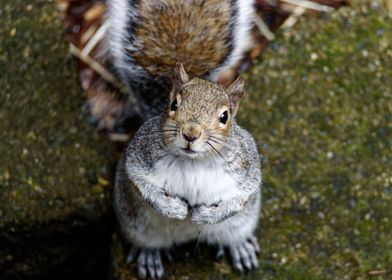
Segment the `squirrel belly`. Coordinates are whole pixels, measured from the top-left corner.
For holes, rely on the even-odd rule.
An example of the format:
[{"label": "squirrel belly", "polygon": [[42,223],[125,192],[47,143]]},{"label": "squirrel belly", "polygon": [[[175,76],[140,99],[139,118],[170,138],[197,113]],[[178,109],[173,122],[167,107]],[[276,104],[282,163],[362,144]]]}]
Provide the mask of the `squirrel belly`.
[{"label": "squirrel belly", "polygon": [[108,47],[113,59],[115,68],[124,83],[131,89],[138,99],[138,105],[142,116],[145,120],[153,116],[159,115],[163,111],[168,99],[170,88],[170,78],[171,72],[177,62],[183,63],[191,76],[205,78],[212,81],[216,81],[220,73],[232,67],[238,63],[251,44],[250,30],[252,25],[254,9],[252,0],[158,0],[154,1],[142,0],[108,0],[109,11],[108,16],[110,27],[108,38]]},{"label": "squirrel belly", "polygon": [[220,201],[230,199],[240,195],[241,191],[237,188],[236,175],[231,173],[229,168],[221,161],[211,160],[201,162],[197,161],[176,161],[172,155],[167,155],[156,162],[151,170],[151,174],[148,179],[156,186],[162,186],[166,192],[182,198],[188,202],[190,206],[201,204],[211,205]]},{"label": "squirrel belly", "polygon": [[[220,223],[211,225],[201,225],[195,224],[188,218],[180,220],[165,217],[146,204],[139,194],[134,191],[134,187],[128,179],[121,182],[118,180],[115,187],[114,196],[115,203],[114,204],[117,217],[122,232],[127,241],[135,248],[157,248],[161,249],[170,248],[174,245],[179,245],[196,239],[200,241],[213,245],[229,246],[251,237],[258,223],[260,208],[260,193],[255,199],[254,203],[250,203],[242,212],[231,218]],[[125,169],[125,161],[121,161],[117,171],[117,178],[123,179],[127,177]]]},{"label": "squirrel belly", "polygon": [[[142,197],[134,191],[134,187],[128,179],[121,182],[117,181],[114,192],[115,208],[116,215],[122,232],[126,240],[135,248],[157,248],[161,249],[170,248],[174,245],[179,245],[194,240],[198,240],[213,245],[229,246],[234,245],[252,236],[258,224],[260,208],[260,193],[258,193],[253,203],[249,203],[242,212],[220,223],[211,225],[200,225],[193,223],[189,217],[183,220],[179,220],[165,217],[146,204]],[[117,173],[117,178],[126,178],[125,161],[123,161],[118,168]]]}]

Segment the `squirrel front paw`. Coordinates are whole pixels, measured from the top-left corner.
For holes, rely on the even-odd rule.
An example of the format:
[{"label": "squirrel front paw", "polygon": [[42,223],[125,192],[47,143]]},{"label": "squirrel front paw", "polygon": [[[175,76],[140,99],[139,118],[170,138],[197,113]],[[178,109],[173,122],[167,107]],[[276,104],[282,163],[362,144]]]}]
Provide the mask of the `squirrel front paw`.
[{"label": "squirrel front paw", "polygon": [[223,201],[214,204],[209,206],[203,205],[197,205],[192,208],[192,221],[197,224],[215,224],[220,223],[235,215],[240,212],[243,207],[244,203],[238,199]]},{"label": "squirrel front paw", "polygon": [[168,218],[173,218],[182,220],[185,219],[188,213],[188,205],[185,201],[178,197],[172,197],[165,193],[161,193],[163,194],[154,201],[150,201],[150,203],[153,207],[156,210],[165,216],[170,217]]},{"label": "squirrel front paw", "polygon": [[218,205],[208,206],[203,205],[199,205],[192,208],[192,215],[191,220],[196,224],[213,224],[221,222],[222,219],[220,214]]}]

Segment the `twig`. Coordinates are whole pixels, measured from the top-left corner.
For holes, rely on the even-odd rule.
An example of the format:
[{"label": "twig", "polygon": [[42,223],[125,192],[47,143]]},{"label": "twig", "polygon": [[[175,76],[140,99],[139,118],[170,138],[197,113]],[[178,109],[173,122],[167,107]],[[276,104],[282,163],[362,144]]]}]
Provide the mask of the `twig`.
[{"label": "twig", "polygon": [[95,4],[90,7],[86,12],[85,10],[83,17],[86,22],[90,22],[95,20],[99,18],[104,14],[106,10],[106,6],[104,3],[100,2],[96,2]]},{"label": "twig", "polygon": [[69,5],[69,2],[62,0],[56,0],[55,3],[60,12],[64,12],[68,9]]},{"label": "twig", "polygon": [[385,1],[385,5],[389,12],[390,14],[392,11],[392,0],[385,0],[384,3]]},{"label": "twig", "polygon": [[369,271],[368,274],[370,276],[379,276],[391,273],[392,271],[390,270],[372,270],[374,271]]},{"label": "twig", "polygon": [[83,49],[82,52],[83,55],[88,56],[90,53],[94,48],[103,38],[105,34],[108,30],[109,29],[109,25],[107,21],[105,23],[101,25],[91,38],[90,38],[88,42]]},{"label": "twig", "polygon": [[93,70],[97,73],[105,80],[110,83],[115,87],[121,92],[128,95],[129,97],[129,101],[133,104],[135,104],[135,100],[134,95],[126,86],[107,70],[99,63],[89,56],[88,55],[84,55],[75,45],[71,44],[70,45],[70,53],[77,57],[79,59],[86,64]]},{"label": "twig", "polygon": [[285,2],[296,6],[298,7],[302,7],[306,9],[309,9],[321,12],[330,12],[334,10],[334,9],[328,6],[324,5],[318,3],[305,0],[280,0],[281,2]]},{"label": "twig", "polygon": [[275,35],[274,34],[265,23],[262,18],[258,15],[256,13],[254,20],[255,23],[259,30],[265,38],[269,41],[271,41],[275,39]]},{"label": "twig", "polygon": [[298,18],[304,14],[306,10],[307,9],[301,6],[298,6],[293,12],[290,16],[290,17],[286,19],[282,25],[282,28],[289,28],[295,25],[298,20]]},{"label": "twig", "polygon": [[80,39],[81,44],[84,45],[88,42],[95,33],[97,30],[99,26],[93,24],[83,33]]},{"label": "twig", "polygon": [[132,135],[127,134],[117,133],[110,133],[109,135],[109,139],[114,142],[128,142],[130,140],[131,136]]}]

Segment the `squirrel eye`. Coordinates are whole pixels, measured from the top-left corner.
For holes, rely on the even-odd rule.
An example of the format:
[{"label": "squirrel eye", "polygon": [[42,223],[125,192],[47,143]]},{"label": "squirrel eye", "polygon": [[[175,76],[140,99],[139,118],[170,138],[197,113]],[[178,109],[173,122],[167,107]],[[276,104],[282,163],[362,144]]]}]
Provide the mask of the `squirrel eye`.
[{"label": "squirrel eye", "polygon": [[172,111],[176,111],[178,107],[177,102],[177,98],[175,98],[171,104],[170,106],[170,110]]},{"label": "squirrel eye", "polygon": [[228,112],[226,111],[224,111],[220,117],[219,120],[222,124],[226,124],[226,123],[228,119]]}]

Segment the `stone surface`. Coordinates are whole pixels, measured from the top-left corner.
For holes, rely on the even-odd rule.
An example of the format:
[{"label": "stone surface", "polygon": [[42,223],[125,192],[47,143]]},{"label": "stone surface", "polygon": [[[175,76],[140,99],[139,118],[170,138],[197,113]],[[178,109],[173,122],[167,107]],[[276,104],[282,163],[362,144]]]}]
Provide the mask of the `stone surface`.
[{"label": "stone surface", "polygon": [[[214,262],[212,252],[194,244],[175,250],[176,264],[165,264],[169,279],[368,279],[369,272],[379,271],[382,275],[378,279],[389,279],[391,275],[392,253],[392,131],[392,18],[386,14],[380,2],[363,2],[353,1],[353,6],[320,18],[303,18],[293,29],[281,32],[265,53],[263,63],[257,62],[245,73],[247,93],[240,107],[238,122],[253,133],[257,140],[262,157],[264,180],[262,216],[258,232],[263,251],[259,258],[261,269],[257,272],[242,276],[232,273],[227,261]],[[135,279],[135,265],[124,265],[124,246],[114,237],[112,252],[112,277],[118,279]]]},{"label": "stone surface", "polygon": [[[243,276],[233,273],[227,261],[213,262],[213,249],[193,243],[175,250],[175,264],[165,264],[169,279],[367,279],[369,271],[380,271],[380,279],[391,278],[392,249],[392,68],[392,18],[385,14],[379,2],[353,2],[354,6],[318,19],[301,19],[294,29],[281,32],[265,53],[263,65],[258,61],[246,72],[247,92],[239,111],[239,122],[256,136],[262,156],[264,182],[262,215],[258,233],[262,249],[259,271]],[[83,95],[77,83],[76,73],[54,5],[47,1],[2,0],[0,13],[0,279],[11,279],[32,276],[41,279],[81,278],[88,274],[89,278],[105,279],[110,254],[111,258],[111,279],[136,279],[135,265],[124,265],[124,248],[117,235],[113,235],[111,255],[108,250],[111,233],[110,197],[113,150],[111,145],[93,132],[82,110]]]},{"label": "stone surface", "polygon": [[110,181],[113,171],[113,150],[110,143],[97,135],[89,125],[83,107],[83,94],[78,83],[73,59],[68,53],[68,46],[54,4],[49,1],[39,1],[5,0],[1,2],[0,15],[0,198],[0,279],[19,278],[23,276],[41,276],[52,274],[53,279],[73,275],[76,271],[81,274],[96,271],[98,275],[104,276],[108,261],[110,232],[112,224],[110,201]]}]

